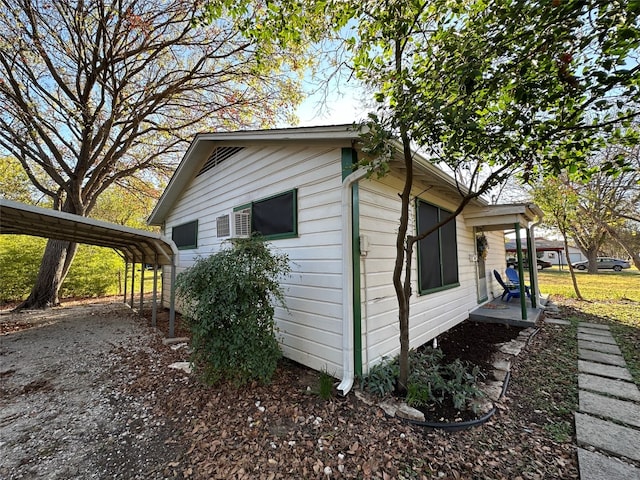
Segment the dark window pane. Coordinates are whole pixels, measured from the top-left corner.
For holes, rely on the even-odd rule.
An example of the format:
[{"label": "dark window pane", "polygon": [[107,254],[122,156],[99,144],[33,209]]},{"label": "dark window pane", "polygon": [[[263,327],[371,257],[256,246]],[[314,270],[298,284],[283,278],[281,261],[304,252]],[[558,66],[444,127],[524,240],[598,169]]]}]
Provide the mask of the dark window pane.
[{"label": "dark window pane", "polygon": [[264,236],[295,233],[295,190],[266,199],[252,203],[251,218],[252,216],[252,230]]},{"label": "dark window pane", "polygon": [[[441,248],[442,270],[442,281],[443,285],[448,285],[458,283],[458,260],[456,234],[456,225],[455,218],[448,223],[441,227]],[[445,219],[449,217],[449,213],[441,210],[441,219]]]},{"label": "dark window pane", "polygon": [[[456,223],[454,219],[419,242],[418,247],[419,267],[418,265],[420,291],[424,291],[458,283],[458,263],[456,229]],[[418,200],[417,210],[418,233],[423,232],[447,217],[450,213],[437,207]]]},{"label": "dark window pane", "polygon": [[195,248],[197,247],[197,240],[198,220],[172,227],[172,239],[178,248],[182,249]]},{"label": "dark window pane", "polygon": [[[440,263],[439,240],[437,230],[419,242],[419,270],[420,290],[427,290],[441,286]],[[424,231],[438,222],[438,209],[431,205],[419,201],[418,206],[418,227],[419,231]]]}]

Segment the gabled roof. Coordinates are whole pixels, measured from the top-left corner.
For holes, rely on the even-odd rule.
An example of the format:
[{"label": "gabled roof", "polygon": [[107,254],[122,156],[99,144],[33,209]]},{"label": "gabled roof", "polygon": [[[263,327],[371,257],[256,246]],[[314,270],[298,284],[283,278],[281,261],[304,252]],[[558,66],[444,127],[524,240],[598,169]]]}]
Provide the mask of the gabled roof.
[{"label": "gabled roof", "polygon": [[[216,146],[234,146],[265,145],[270,143],[301,142],[307,144],[327,144],[331,143],[344,146],[355,146],[360,140],[360,130],[356,124],[261,130],[209,133],[203,133],[196,135],[147,221],[151,225],[161,225],[180,195],[196,175],[208,157]],[[454,179],[425,158],[416,153],[414,156],[415,176],[427,185],[448,193],[457,192],[458,187]],[[402,160],[402,145],[395,141],[396,156],[393,162],[393,168],[402,171],[404,167]],[[480,199],[474,202],[477,206],[487,203]]]},{"label": "gabled roof", "polygon": [[154,263],[157,254],[157,265],[171,265],[173,256],[177,253],[177,249],[173,241],[156,233],[132,228],[71,214],[6,200],[0,198],[0,234],[23,234],[113,248],[121,251],[129,261]]}]

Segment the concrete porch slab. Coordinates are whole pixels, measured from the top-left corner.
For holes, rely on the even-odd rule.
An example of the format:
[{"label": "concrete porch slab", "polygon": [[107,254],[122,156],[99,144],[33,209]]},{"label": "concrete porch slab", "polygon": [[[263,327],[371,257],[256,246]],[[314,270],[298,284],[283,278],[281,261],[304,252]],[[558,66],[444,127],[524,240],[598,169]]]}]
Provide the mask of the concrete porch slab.
[{"label": "concrete porch slab", "polygon": [[640,405],[629,401],[619,400],[594,393],[581,390],[579,392],[579,408],[581,412],[612,419],[630,426],[640,427]]},{"label": "concrete porch slab", "polygon": [[634,383],[621,380],[602,377],[597,375],[593,375],[585,373],[579,373],[578,378],[579,389],[589,390],[606,394],[621,398],[640,402],[640,391]]},{"label": "concrete porch slab", "polygon": [[604,353],[608,353],[618,355],[622,355],[620,348],[617,345],[595,342],[579,340],[578,343],[578,347],[589,350],[598,351]]},{"label": "concrete porch slab", "polygon": [[529,302],[526,310],[527,316],[526,320],[522,318],[522,312],[520,303],[515,301],[509,303],[501,301],[500,299],[495,299],[490,302],[484,304],[473,310],[469,314],[469,321],[504,324],[519,327],[534,327],[541,315],[543,309],[537,308],[531,308]]},{"label": "concrete porch slab", "polygon": [[590,445],[612,454],[626,457],[636,461],[640,461],[640,449],[636,446],[640,445],[640,431],[627,427],[622,426],[609,422],[584,414],[576,412],[575,417],[576,437],[578,445]]},{"label": "concrete porch slab", "polygon": [[600,453],[593,452],[580,448],[577,450],[579,466],[580,480],[640,480],[640,469],[623,462],[618,459],[609,457]]},{"label": "concrete porch slab", "polygon": [[610,354],[583,349],[579,349],[579,359],[615,366],[626,367],[626,363],[622,356]]},{"label": "concrete porch slab", "polygon": [[582,333],[578,333],[577,336],[578,340],[592,341],[596,342],[612,344],[617,344],[611,335],[606,336],[602,335],[591,335]]}]

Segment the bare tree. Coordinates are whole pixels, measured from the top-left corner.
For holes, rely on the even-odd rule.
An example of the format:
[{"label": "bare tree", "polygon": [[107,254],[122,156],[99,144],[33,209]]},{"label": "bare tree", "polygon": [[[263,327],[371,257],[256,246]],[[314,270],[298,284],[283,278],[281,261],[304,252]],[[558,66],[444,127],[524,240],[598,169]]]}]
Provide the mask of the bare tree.
[{"label": "bare tree", "polygon": [[574,191],[578,200],[576,214],[570,226],[573,239],[589,260],[589,272],[597,273],[596,259],[607,239],[611,238],[621,246],[633,260],[637,266],[640,262],[640,253],[634,250],[629,242],[625,240],[627,231],[633,231],[633,224],[640,220],[640,152],[639,147],[629,148],[614,146],[607,149],[600,155],[590,160],[595,167],[606,167],[619,161],[627,165],[614,175],[597,172],[585,183],[566,180],[566,186]]},{"label": "bare tree", "polygon": [[[130,176],[152,169],[167,171],[185,146],[185,140],[197,129],[221,129],[267,126],[288,115],[299,97],[296,80],[286,65],[302,60],[298,52],[287,56],[277,43],[268,44],[263,37],[259,43],[240,32],[238,15],[235,20],[209,17],[207,26],[200,26],[201,3],[179,0],[0,0],[0,146],[18,159],[34,186],[51,199],[55,209],[87,216],[99,197],[109,186]],[[76,245],[51,239],[47,246],[35,286],[22,307],[40,308],[59,303],[58,291],[74,256]]]}]

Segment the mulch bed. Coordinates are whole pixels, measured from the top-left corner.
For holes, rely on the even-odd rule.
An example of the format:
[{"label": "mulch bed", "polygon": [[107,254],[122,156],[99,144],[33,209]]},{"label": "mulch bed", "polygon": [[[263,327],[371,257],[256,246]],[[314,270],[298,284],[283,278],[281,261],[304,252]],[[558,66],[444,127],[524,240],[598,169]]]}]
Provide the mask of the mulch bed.
[{"label": "mulch bed", "polygon": [[[516,479],[579,478],[572,440],[562,443],[556,442],[543,428],[549,419],[525,410],[513,408],[520,400],[513,394],[529,375],[545,374],[536,363],[518,370],[519,381],[511,382],[516,386],[499,405],[497,414],[488,422],[479,427],[455,433],[424,429],[387,416],[376,405],[368,405],[353,394],[324,401],[315,392],[318,386],[318,373],[292,362],[282,360],[271,385],[254,384],[239,388],[229,385],[206,386],[182,372],[170,370],[159,372],[141,357],[143,352],[127,359],[128,366],[137,370],[137,381],[124,386],[127,394],[145,396],[157,413],[180,427],[172,441],[184,445],[184,456],[170,460],[166,471],[176,478],[213,479],[332,479],[336,478],[427,479]],[[485,365],[494,349],[488,345],[495,341],[507,341],[517,335],[519,329],[496,325],[466,323],[439,338],[439,345],[449,358],[480,358]],[[530,344],[527,355],[533,356],[549,347],[554,332],[545,328]],[[185,353],[157,344],[166,364],[186,358]],[[176,335],[183,335],[187,331],[177,318]],[[168,321],[159,314],[158,324],[161,329]]]}]

